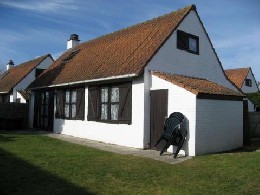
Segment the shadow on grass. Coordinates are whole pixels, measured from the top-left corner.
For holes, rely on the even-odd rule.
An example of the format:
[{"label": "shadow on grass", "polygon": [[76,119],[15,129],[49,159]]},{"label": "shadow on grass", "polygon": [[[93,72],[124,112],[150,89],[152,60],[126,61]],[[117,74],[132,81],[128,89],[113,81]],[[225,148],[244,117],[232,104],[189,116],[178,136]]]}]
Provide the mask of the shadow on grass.
[{"label": "shadow on grass", "polygon": [[43,170],[42,170],[35,166],[23,160],[19,159],[10,153],[4,150],[0,149],[0,194],[44,194],[95,194],[85,189],[77,186],[65,180]]},{"label": "shadow on grass", "polygon": [[260,149],[260,140],[251,140],[251,144],[243,147],[244,148],[240,148],[232,150],[225,152],[226,153],[234,153],[249,152],[255,152],[255,151]]}]

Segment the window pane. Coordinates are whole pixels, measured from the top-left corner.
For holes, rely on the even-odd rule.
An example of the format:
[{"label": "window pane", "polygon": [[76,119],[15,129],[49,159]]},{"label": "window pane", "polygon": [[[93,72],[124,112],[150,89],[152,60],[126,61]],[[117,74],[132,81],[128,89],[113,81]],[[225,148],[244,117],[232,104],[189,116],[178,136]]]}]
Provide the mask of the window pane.
[{"label": "window pane", "polygon": [[75,118],[76,114],[76,105],[74,103],[72,106],[72,118]]},{"label": "window pane", "polygon": [[49,92],[46,92],[46,96],[45,99],[46,97],[45,102],[47,105],[49,101]]},{"label": "window pane", "polygon": [[41,111],[40,112],[42,117],[44,113],[44,105],[41,106]]},{"label": "window pane", "polygon": [[102,104],[101,107],[101,119],[103,120],[107,120],[108,118],[107,105],[106,104]]},{"label": "window pane", "polygon": [[111,102],[119,102],[119,88],[117,87],[113,87],[111,90]]},{"label": "window pane", "polygon": [[76,99],[77,95],[76,91],[72,91],[72,95],[71,100],[72,103],[76,103]]},{"label": "window pane", "polygon": [[69,105],[67,103],[65,106],[65,117],[69,117]]},{"label": "window pane", "polygon": [[70,92],[68,91],[66,91],[66,103],[69,103],[70,101]]},{"label": "window pane", "polygon": [[108,88],[102,88],[101,91],[101,101],[104,102],[108,102]]},{"label": "window pane", "polygon": [[191,37],[189,37],[189,49],[192,51],[197,52],[197,40]]},{"label": "window pane", "polygon": [[48,116],[48,105],[45,105],[45,116]]},{"label": "window pane", "polygon": [[47,128],[48,126],[48,118],[44,118],[44,127]]},{"label": "window pane", "polygon": [[44,93],[41,93],[41,103],[44,104]]},{"label": "window pane", "polygon": [[118,120],[118,115],[119,105],[118,104],[114,104],[112,105],[111,106],[111,120]]}]

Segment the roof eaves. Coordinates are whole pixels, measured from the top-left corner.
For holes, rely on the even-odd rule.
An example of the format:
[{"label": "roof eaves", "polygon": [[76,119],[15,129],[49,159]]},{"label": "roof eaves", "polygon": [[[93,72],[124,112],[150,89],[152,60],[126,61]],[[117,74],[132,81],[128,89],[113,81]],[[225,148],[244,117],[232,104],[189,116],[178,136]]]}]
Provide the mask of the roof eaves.
[{"label": "roof eaves", "polygon": [[57,84],[46,86],[31,88],[26,88],[29,90],[34,90],[46,88],[50,88],[59,87],[70,86],[80,84],[91,83],[104,81],[111,80],[122,79],[131,78],[139,76],[139,74],[128,74],[126,75],[112,76],[110,77],[95,79],[80,81],[71,82],[67,83]]}]

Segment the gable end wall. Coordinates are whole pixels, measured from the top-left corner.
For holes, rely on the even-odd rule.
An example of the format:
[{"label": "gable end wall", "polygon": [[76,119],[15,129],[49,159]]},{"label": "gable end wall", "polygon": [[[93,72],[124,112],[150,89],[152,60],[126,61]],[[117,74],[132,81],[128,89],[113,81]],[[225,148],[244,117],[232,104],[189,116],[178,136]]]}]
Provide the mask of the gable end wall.
[{"label": "gable end wall", "polygon": [[183,50],[177,49],[177,31],[174,32],[148,64],[145,71],[152,70],[157,70],[163,72],[171,73],[196,77],[205,78],[209,80],[217,83],[221,85],[237,91],[237,89],[227,80],[225,76],[222,68],[208,38],[200,21],[195,11],[191,11],[179,26],[178,29],[197,36],[199,37],[199,55],[189,53]]}]

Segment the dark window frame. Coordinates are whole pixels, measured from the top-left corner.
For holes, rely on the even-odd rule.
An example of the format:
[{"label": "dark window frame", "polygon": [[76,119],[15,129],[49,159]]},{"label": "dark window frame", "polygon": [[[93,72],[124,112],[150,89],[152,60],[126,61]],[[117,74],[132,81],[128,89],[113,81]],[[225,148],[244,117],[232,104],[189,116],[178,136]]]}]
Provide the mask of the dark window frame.
[{"label": "dark window frame", "polygon": [[[179,30],[177,30],[177,47],[178,49],[186,51],[193,54],[199,55],[199,37],[195,35]],[[196,42],[196,51],[193,51],[190,47],[190,39],[194,39]]]},{"label": "dark window frame", "polygon": [[44,73],[45,69],[37,68],[35,70],[35,78],[38,78],[42,73],[43,71]]},{"label": "dark window frame", "polygon": [[[67,118],[66,113],[65,113],[64,117],[65,115],[65,119],[74,120],[75,120],[76,116],[77,115],[73,116],[72,115],[72,111],[73,109],[72,108],[74,104],[75,108],[77,113],[76,103],[77,105],[77,93],[76,89],[67,89],[66,91],[65,89],[64,104],[64,112],[65,110],[66,105],[70,106],[69,107],[69,115]],[[76,94],[76,101],[74,102],[72,102],[72,95],[74,91]],[[66,96],[67,98],[66,93],[69,92],[69,102],[66,101]]]},{"label": "dark window frame", "polygon": [[[55,118],[57,119],[76,120],[85,120],[85,114],[84,116],[85,110],[85,87],[79,87],[77,88],[71,88],[59,90],[59,94],[60,92],[62,97],[61,103],[62,101],[61,105],[57,105],[59,104],[57,100],[58,96],[57,98],[58,93],[56,93],[56,105]],[[69,116],[66,116],[65,109],[66,105],[70,106],[69,107]],[[72,100],[72,95],[74,91],[76,96],[76,100],[74,103]],[[69,102],[66,102],[66,92],[69,92]],[[83,94],[82,97],[78,99],[78,94],[81,90],[81,93],[83,90]],[[84,108],[78,107],[79,101],[83,101],[83,103],[81,106]],[[73,105],[75,108],[75,116],[72,116]],[[80,116],[77,115],[81,112],[82,108],[83,110],[83,114]],[[58,106],[60,110],[58,112]],[[61,106],[62,108],[59,107]]]},{"label": "dark window frame", "polygon": [[[99,112],[100,114],[98,119],[100,120],[98,121],[104,122],[115,123],[119,123],[116,121],[120,121],[118,119],[116,120],[112,120],[111,117],[112,105],[118,105],[118,110],[119,108],[120,96],[119,98],[118,96],[119,101],[117,102],[112,102],[111,99],[112,92],[112,88],[118,88],[119,91],[119,86],[117,85],[104,85],[100,87],[100,92],[101,96],[100,94],[99,105],[100,105],[99,108]],[[108,98],[107,102],[102,102],[102,89],[104,89],[107,88],[108,90]],[[103,119],[101,118],[102,110],[102,105],[107,105],[107,119]],[[117,95],[119,96],[119,94]]]},{"label": "dark window frame", "polygon": [[[124,82],[94,85],[89,86],[88,91],[88,113],[87,120],[90,121],[94,121],[103,123],[116,124],[126,124],[130,125],[132,122],[132,82],[128,81],[124,81]],[[111,105],[118,104],[118,120],[107,120],[101,119],[101,89],[106,87],[110,88],[110,91],[113,87],[117,87],[119,90],[119,101],[117,102],[111,102],[110,106]],[[111,96],[111,91],[109,94],[109,99]],[[109,116],[108,119],[111,119],[111,116]],[[108,112],[110,114],[111,114],[111,110],[110,108],[110,113]]]},{"label": "dark window frame", "polygon": [[245,86],[252,87],[252,79],[245,79]]}]

